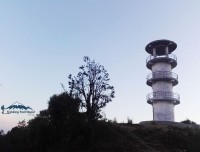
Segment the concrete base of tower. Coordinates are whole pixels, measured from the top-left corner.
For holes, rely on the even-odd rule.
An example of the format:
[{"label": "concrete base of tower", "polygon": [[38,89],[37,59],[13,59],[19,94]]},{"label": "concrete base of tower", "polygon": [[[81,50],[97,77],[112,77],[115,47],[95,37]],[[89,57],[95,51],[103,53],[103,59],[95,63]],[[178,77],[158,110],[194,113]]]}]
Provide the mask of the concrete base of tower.
[{"label": "concrete base of tower", "polygon": [[170,102],[164,101],[159,101],[155,102],[152,104],[153,108],[153,120],[156,121],[174,121],[174,104]]}]

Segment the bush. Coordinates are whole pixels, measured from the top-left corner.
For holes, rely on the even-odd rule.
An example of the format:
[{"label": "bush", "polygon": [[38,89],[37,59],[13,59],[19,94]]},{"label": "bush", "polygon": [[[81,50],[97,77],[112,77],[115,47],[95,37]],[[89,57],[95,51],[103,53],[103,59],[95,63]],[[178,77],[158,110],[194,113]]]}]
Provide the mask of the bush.
[{"label": "bush", "polygon": [[183,121],[181,121],[181,123],[188,124],[194,124],[195,125],[197,123],[188,119],[187,119]]}]

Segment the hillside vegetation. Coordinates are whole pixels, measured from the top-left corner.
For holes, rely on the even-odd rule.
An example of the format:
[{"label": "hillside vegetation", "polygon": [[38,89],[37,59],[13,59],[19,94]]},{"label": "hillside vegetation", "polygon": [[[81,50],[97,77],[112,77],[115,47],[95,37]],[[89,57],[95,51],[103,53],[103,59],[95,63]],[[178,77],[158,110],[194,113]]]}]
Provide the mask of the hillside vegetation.
[{"label": "hillside vegetation", "polygon": [[200,129],[196,128],[185,128],[183,129],[175,127],[155,125],[155,124],[148,125],[130,124],[120,124],[102,121],[98,121],[96,124],[91,126],[84,122],[79,122],[71,128],[66,127],[60,132],[50,132],[50,128],[44,124],[45,122],[38,120],[39,125],[38,126],[19,126],[14,128],[9,132],[5,135],[0,135],[0,142],[1,152],[16,152],[20,151],[39,152],[96,152],[199,152],[200,148]]},{"label": "hillside vegetation", "polygon": [[169,125],[159,125],[153,122],[145,125],[139,124],[134,124],[129,120],[127,124],[120,124],[111,121],[107,121],[105,118],[91,121],[88,117],[87,113],[83,112],[80,112],[80,100],[72,97],[66,92],[59,95],[55,95],[51,97],[46,110],[42,110],[36,117],[28,122],[24,121],[19,122],[18,125],[6,134],[0,131],[0,152],[20,152],[24,151],[31,152],[200,152],[200,129],[195,123],[187,120],[183,122],[190,125],[187,127],[182,128],[180,127],[173,127]]}]

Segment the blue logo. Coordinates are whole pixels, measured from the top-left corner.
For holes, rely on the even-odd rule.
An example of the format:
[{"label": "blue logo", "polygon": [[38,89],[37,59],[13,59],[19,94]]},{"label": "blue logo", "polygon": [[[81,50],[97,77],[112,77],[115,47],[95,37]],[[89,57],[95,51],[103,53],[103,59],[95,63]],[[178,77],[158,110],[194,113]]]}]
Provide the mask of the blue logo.
[{"label": "blue logo", "polygon": [[4,105],[1,106],[2,114],[6,114],[17,113],[15,114],[23,113],[34,114],[35,112],[31,107],[27,106],[24,105],[18,102],[16,102],[6,108]]}]

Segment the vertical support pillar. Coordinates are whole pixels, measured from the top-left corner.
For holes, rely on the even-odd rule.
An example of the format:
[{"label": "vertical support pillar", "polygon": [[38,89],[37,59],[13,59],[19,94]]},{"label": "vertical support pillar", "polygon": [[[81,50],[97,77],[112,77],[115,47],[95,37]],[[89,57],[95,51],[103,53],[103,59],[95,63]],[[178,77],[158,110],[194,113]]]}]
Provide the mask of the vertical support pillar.
[{"label": "vertical support pillar", "polygon": [[169,55],[169,50],[168,46],[166,46],[165,50],[165,54],[167,58]]},{"label": "vertical support pillar", "polygon": [[153,57],[156,58],[156,48],[153,48]]}]

